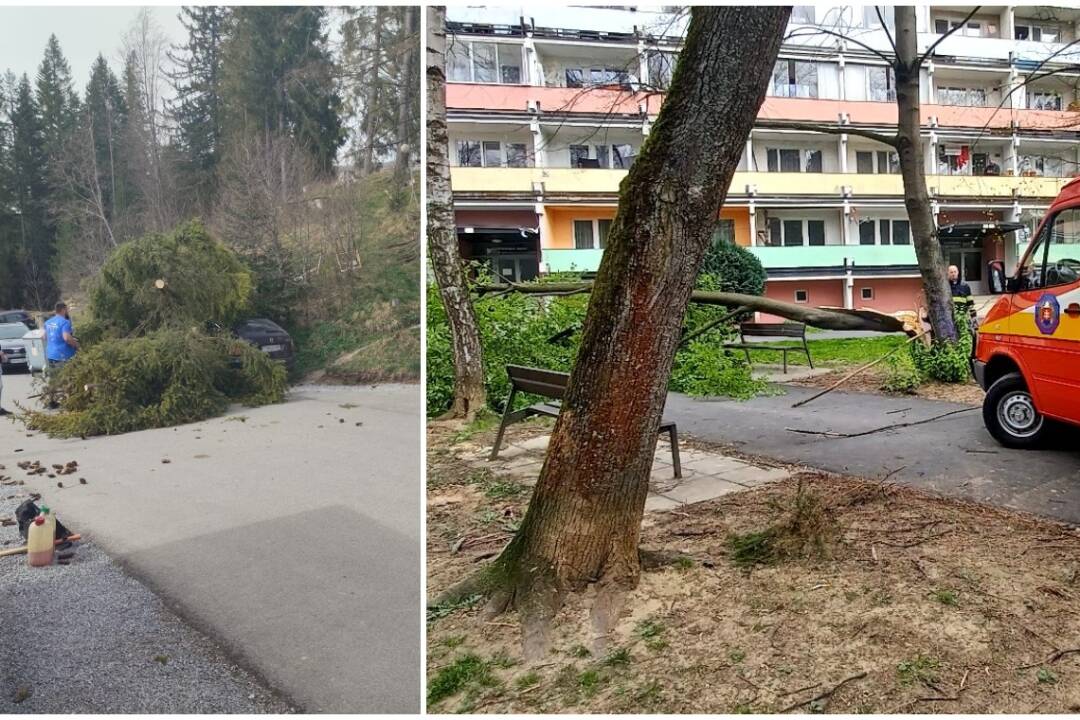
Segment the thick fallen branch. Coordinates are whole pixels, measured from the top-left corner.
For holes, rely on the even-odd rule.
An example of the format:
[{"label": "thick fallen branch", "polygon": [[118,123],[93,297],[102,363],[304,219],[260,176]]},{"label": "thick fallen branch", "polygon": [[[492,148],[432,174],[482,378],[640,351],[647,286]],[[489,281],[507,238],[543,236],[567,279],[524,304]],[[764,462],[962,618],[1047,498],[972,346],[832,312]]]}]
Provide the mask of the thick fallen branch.
[{"label": "thick fallen branch", "polygon": [[[880,332],[904,332],[911,335],[918,331],[907,326],[901,318],[867,309],[852,309],[825,307],[812,307],[779,301],[767,297],[733,293],[706,291],[693,291],[690,302],[700,304],[726,306],[734,309],[745,306],[748,311],[763,312],[806,324],[818,328],[836,330],[856,330]],[[504,283],[475,286],[478,295],[516,293],[546,296],[559,296],[588,292],[592,286],[591,282],[571,283]]]}]

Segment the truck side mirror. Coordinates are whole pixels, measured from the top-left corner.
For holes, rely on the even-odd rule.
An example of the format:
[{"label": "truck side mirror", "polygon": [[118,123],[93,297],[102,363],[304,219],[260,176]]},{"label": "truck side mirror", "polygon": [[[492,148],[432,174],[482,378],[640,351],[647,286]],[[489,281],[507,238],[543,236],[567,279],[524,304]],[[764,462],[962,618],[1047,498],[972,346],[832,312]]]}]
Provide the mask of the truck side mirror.
[{"label": "truck side mirror", "polygon": [[993,260],[988,263],[988,287],[990,294],[996,295],[1005,293],[1007,284],[1005,272],[1004,261],[1000,260]]}]

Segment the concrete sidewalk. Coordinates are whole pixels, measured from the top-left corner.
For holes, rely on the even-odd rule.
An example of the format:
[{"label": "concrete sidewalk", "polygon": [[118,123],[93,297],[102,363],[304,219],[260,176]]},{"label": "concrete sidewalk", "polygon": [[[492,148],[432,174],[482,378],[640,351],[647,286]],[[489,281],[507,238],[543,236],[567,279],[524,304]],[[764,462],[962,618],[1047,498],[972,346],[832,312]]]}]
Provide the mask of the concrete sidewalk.
[{"label": "concrete sidewalk", "polygon": [[[222,644],[234,659],[307,712],[414,713],[421,709],[420,414],[420,386],[338,387],[303,386],[292,390],[285,404],[254,409],[234,408],[227,416],[182,427],[83,440],[54,440],[26,430],[17,422],[0,422],[0,465],[42,495],[69,527],[88,535],[188,621]],[[57,478],[24,476],[15,463],[35,459],[47,465],[77,460],[79,474]],[[6,375],[4,405],[29,394],[28,376]]]},{"label": "concrete sidewalk", "polygon": [[[698,399],[674,393],[668,395],[664,416],[677,422],[681,433],[712,442],[730,444],[748,453],[837,472],[873,478],[892,473],[891,479],[941,493],[1035,513],[1072,523],[1080,523],[1080,453],[1076,449],[1077,430],[1064,430],[1055,447],[1034,451],[1011,450],[998,445],[984,428],[979,407],[908,397],[896,397],[835,391],[798,409],[791,404],[820,390],[786,385],[786,394],[741,402],[722,398]],[[958,410],[957,414],[928,423],[848,438],[793,432],[789,429],[851,433],[929,418]]]}]

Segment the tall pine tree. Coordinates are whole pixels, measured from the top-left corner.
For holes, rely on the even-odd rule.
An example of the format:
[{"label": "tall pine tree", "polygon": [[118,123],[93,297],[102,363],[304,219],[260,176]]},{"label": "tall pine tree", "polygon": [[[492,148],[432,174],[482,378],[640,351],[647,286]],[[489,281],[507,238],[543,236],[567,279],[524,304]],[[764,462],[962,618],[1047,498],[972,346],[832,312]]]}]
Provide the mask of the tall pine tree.
[{"label": "tall pine tree", "polygon": [[55,239],[48,216],[47,201],[49,190],[46,167],[47,155],[44,129],[29,78],[24,74],[18,83],[11,120],[13,143],[11,158],[11,176],[14,206],[18,217],[16,231],[22,262],[20,277],[24,289],[23,300],[37,309],[47,308],[56,299],[57,291],[52,272],[55,250]]},{"label": "tall pine tree", "polygon": [[58,158],[63,152],[65,146],[78,124],[79,100],[75,92],[70,67],[62,52],[57,38],[55,34],[48,39],[43,59],[39,67],[36,79],[36,100],[41,120],[41,128],[45,151],[48,158]]},{"label": "tall pine tree", "polygon": [[21,257],[17,231],[17,218],[13,193],[12,166],[13,139],[10,119],[16,84],[8,76],[0,77],[0,307],[13,307],[22,305],[22,298],[20,277]]},{"label": "tall pine tree", "polygon": [[254,134],[281,134],[291,138],[307,150],[319,171],[325,175],[332,172],[337,153],[345,138],[341,120],[342,103],[337,91],[324,23],[326,10],[318,7],[266,7],[245,6],[233,8],[232,35],[226,44],[223,93],[227,130],[245,137]]},{"label": "tall pine tree", "polygon": [[128,113],[126,103],[121,93],[118,80],[100,53],[92,66],[90,79],[87,85],[83,118],[87,133],[92,139],[96,170],[109,220],[115,220],[124,212],[130,199],[130,178],[127,172],[126,154],[122,152],[120,141]]},{"label": "tall pine tree", "polygon": [[207,193],[212,192],[211,184],[221,156],[223,127],[221,91],[223,70],[223,53],[231,16],[230,8],[219,6],[186,6],[181,8],[180,20],[188,35],[186,43],[175,48],[169,55],[177,69],[170,76],[176,95],[171,114],[177,128],[177,145],[189,176],[188,186]]}]

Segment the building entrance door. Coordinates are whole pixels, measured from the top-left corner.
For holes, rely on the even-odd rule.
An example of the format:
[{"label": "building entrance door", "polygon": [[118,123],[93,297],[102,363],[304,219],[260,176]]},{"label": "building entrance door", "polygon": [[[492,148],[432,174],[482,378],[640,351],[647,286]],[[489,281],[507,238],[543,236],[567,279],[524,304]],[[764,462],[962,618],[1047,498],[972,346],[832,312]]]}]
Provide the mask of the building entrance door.
[{"label": "building entrance door", "polygon": [[945,247],[947,264],[958,266],[960,273],[960,277],[963,281],[968,283],[974,296],[986,294],[986,288],[983,278],[983,252],[981,248],[971,248]]}]

